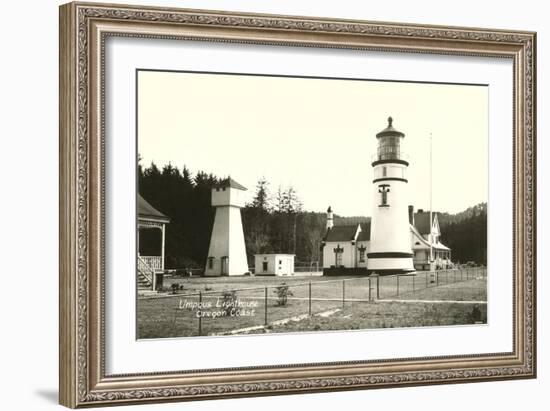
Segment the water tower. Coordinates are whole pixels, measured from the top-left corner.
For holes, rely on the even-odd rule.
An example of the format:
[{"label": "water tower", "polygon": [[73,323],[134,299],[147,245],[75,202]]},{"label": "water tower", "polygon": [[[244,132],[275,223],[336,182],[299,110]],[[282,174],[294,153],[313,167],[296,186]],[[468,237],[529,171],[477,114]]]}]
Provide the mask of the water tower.
[{"label": "water tower", "polygon": [[212,206],[216,208],[215,218],[210,241],[208,255],[206,263],[205,276],[236,275],[243,275],[249,271],[248,267],[243,229],[241,217],[241,209],[245,204],[244,192],[246,188],[231,178],[227,178],[217,185],[212,190]]}]

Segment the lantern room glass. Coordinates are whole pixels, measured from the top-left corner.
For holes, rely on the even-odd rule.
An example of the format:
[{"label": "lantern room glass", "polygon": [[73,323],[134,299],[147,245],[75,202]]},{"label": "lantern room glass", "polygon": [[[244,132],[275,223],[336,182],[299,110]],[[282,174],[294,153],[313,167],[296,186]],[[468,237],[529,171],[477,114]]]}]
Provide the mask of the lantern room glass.
[{"label": "lantern room glass", "polygon": [[378,157],[378,160],[388,160],[401,159],[400,140],[403,138],[399,136],[383,136],[378,139],[378,149],[377,153]]}]

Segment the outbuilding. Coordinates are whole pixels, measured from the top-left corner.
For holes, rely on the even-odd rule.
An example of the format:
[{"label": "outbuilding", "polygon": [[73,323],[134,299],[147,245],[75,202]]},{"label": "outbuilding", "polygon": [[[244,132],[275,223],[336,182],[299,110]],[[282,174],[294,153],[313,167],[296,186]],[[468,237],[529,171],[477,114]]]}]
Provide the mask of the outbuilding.
[{"label": "outbuilding", "polygon": [[295,255],[291,254],[255,254],[255,275],[268,275],[285,276],[294,274],[294,261]]}]

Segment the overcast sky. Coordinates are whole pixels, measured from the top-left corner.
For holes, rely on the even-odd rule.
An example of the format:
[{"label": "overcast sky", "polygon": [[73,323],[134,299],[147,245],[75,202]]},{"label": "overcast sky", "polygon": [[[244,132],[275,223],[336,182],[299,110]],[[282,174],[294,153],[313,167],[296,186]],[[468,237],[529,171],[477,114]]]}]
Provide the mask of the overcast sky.
[{"label": "overcast sky", "polygon": [[201,170],[220,176],[229,175],[249,189],[248,194],[253,196],[257,180],[263,176],[269,181],[272,194],[281,186],[294,186],[307,211],[325,211],[329,204],[339,216],[371,215],[372,156],[376,153],[376,133],[387,127],[387,117],[392,115],[394,127],[405,134],[402,149],[409,155],[409,203],[418,208],[429,209],[429,135],[433,140],[433,209],[439,211],[458,212],[478,203],[487,201],[488,157],[488,91],[487,86],[406,83],[359,80],[338,80],[140,71],[138,75],[138,150],[146,167],[153,160],[159,167],[170,162],[181,169],[184,164],[193,172]]}]

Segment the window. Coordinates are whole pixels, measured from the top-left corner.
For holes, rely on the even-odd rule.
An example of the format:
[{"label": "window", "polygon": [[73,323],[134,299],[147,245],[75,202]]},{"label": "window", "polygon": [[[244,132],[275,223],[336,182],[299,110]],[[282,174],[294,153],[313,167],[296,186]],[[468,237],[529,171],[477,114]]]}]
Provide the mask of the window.
[{"label": "window", "polygon": [[209,269],[213,269],[214,263],[214,257],[208,257],[208,267]]},{"label": "window", "polygon": [[335,254],[335,267],[342,266],[342,261],[343,247],[342,249],[338,243],[338,245],[337,247],[333,249]]},{"label": "window", "polygon": [[387,177],[387,167],[385,166],[384,165],[382,170],[383,172],[383,177]]},{"label": "window", "polygon": [[279,265],[283,264],[282,263],[282,260],[279,260]]},{"label": "window", "polygon": [[388,201],[388,194],[390,191],[389,184],[383,184],[379,185],[379,193],[381,193],[381,202],[380,207],[387,207],[389,206]]},{"label": "window", "polygon": [[262,268],[263,272],[267,272],[268,270],[268,262],[266,261],[265,260],[262,264]]},{"label": "window", "polygon": [[366,247],[362,246],[358,248],[359,252],[359,262],[365,262],[365,259]]}]

